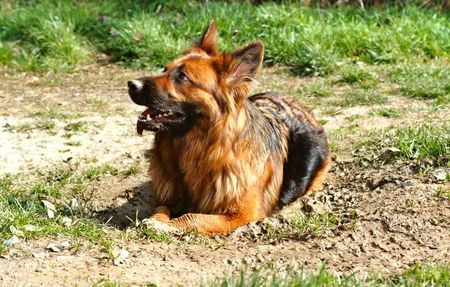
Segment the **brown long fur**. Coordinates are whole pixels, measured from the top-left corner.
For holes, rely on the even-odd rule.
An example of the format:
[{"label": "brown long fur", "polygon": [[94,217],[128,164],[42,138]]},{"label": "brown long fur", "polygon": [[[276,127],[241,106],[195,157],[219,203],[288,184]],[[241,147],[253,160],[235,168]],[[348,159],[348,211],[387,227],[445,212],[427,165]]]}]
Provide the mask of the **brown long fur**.
[{"label": "brown long fur", "polygon": [[[152,181],[152,188],[159,206],[152,217],[165,225],[182,230],[196,230],[209,234],[216,233],[225,235],[242,225],[252,221],[260,220],[270,215],[280,207],[307,193],[320,188],[331,162],[324,132],[312,115],[289,97],[272,94],[262,94],[248,98],[251,81],[260,69],[263,61],[263,43],[253,42],[231,53],[219,53],[217,49],[217,31],[215,23],[211,22],[198,42],[181,56],[167,65],[164,73],[156,77],[146,77],[138,79],[144,88],[130,87],[130,95],[136,103],[148,106],[150,110],[145,113],[175,109],[185,116],[186,121],[173,128],[160,125],[156,128],[151,125],[145,129],[163,129],[156,132],[149,170]],[[308,142],[299,154],[292,148],[302,142],[296,135]],[[309,159],[315,164],[297,164]],[[300,188],[288,188],[290,179],[293,184]],[[296,168],[303,174],[297,176]],[[313,153],[320,153],[319,158]]]}]

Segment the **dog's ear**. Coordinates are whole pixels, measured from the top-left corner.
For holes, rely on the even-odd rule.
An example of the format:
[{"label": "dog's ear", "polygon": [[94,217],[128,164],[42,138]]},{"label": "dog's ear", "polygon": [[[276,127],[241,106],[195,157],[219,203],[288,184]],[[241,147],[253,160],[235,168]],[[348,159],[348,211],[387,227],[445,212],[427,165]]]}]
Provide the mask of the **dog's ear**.
[{"label": "dog's ear", "polygon": [[264,46],[262,42],[258,41],[249,44],[231,53],[231,58],[228,71],[229,76],[227,81],[230,83],[235,83],[250,82],[259,71],[262,65],[264,54]]},{"label": "dog's ear", "polygon": [[201,49],[207,53],[212,56],[214,56],[218,54],[217,40],[218,36],[216,24],[214,20],[212,20],[209,24],[208,26],[203,33],[200,39],[196,42],[194,46]]}]

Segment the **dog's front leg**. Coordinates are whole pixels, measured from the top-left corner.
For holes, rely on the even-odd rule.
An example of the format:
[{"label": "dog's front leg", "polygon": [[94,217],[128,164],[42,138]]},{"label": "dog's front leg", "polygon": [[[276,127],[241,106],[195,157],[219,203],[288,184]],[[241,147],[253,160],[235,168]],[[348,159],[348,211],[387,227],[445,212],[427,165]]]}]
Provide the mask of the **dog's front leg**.
[{"label": "dog's front leg", "polygon": [[195,230],[205,234],[211,235],[214,234],[226,235],[235,230],[236,228],[249,222],[258,220],[261,218],[251,218],[242,214],[227,215],[213,214],[203,214],[189,213],[181,216],[177,218],[170,220],[169,225],[174,227],[180,230],[187,231]]}]

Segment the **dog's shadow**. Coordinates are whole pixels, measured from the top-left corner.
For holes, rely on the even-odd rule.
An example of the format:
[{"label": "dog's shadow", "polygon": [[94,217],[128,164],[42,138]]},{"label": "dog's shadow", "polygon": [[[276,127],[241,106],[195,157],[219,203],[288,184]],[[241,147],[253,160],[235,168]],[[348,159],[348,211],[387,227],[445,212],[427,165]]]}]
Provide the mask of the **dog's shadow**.
[{"label": "dog's shadow", "polygon": [[93,216],[102,223],[120,229],[126,229],[127,227],[136,226],[138,222],[150,216],[154,205],[153,194],[151,190],[151,182],[147,181],[137,186],[123,190],[113,201],[115,202],[95,212]]}]

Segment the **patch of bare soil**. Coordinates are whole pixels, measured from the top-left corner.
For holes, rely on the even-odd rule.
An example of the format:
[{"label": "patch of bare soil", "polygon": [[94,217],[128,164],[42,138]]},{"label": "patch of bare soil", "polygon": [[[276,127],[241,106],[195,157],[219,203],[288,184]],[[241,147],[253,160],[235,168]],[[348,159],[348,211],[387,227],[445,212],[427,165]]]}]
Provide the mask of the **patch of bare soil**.
[{"label": "patch of bare soil", "polygon": [[[244,226],[225,238],[199,239],[193,234],[178,237],[171,243],[132,239],[117,239],[116,253],[126,249],[123,258],[115,262],[106,254],[81,238],[76,240],[62,237],[26,241],[14,246],[0,260],[0,286],[85,286],[107,279],[135,285],[154,283],[160,286],[181,285],[194,286],[227,272],[238,272],[245,263],[250,270],[266,266],[281,270],[291,266],[304,266],[314,269],[326,260],[329,270],[339,273],[397,273],[416,262],[430,262],[448,260],[450,256],[450,201],[437,196],[437,190],[449,187],[434,180],[433,175],[419,176],[415,165],[407,161],[395,161],[385,164],[378,162],[364,162],[356,157],[349,160],[336,159],[324,190],[296,202],[272,218]],[[29,74],[19,75],[6,71],[0,76],[1,134],[0,170],[2,174],[8,172],[23,172],[31,166],[40,167],[56,165],[69,157],[81,159],[95,155],[99,162],[121,162],[141,157],[150,146],[151,136],[139,137],[135,135],[135,118],[141,109],[132,104],[126,95],[125,82],[142,74],[113,67],[97,67],[55,80],[58,84],[52,86],[40,79],[30,84],[25,81]],[[125,234],[136,232],[135,222],[150,215],[151,196],[148,177],[144,174],[139,174],[125,180],[109,178],[97,186],[92,206],[92,217]],[[102,124],[101,126],[89,125],[87,132],[74,138],[82,144],[76,147],[61,146],[65,139],[62,127],[73,119],[63,119],[57,124],[56,135],[40,130],[21,132],[10,129],[8,125],[30,121],[30,111],[54,104],[84,113],[78,119]],[[274,236],[274,231],[290,231],[287,221],[296,213],[312,214],[328,211],[342,219],[342,223],[336,228],[327,230],[320,236],[307,235],[301,236]],[[86,100],[93,97],[107,98],[104,106],[93,108],[86,107]],[[262,75],[267,80],[260,88],[270,88],[271,70]],[[294,82],[296,78],[282,78],[281,81]],[[329,129],[339,127],[339,122],[333,122]],[[57,248],[49,248],[50,243],[56,244]],[[360,116],[367,116],[365,109]]]},{"label": "patch of bare soil", "polygon": [[[57,74],[35,75],[28,73],[16,73],[10,70],[0,71],[0,174],[23,172],[30,169],[57,166],[68,160],[99,163],[120,162],[127,159],[126,153],[138,150],[147,143],[147,139],[135,136],[135,120],[141,109],[130,101],[127,95],[126,80],[137,77],[137,73],[111,66],[95,66],[95,68],[89,67],[74,74],[61,76]],[[83,126],[84,131],[72,133],[66,126],[78,123]],[[45,123],[53,123],[53,128],[48,128]]]}]

